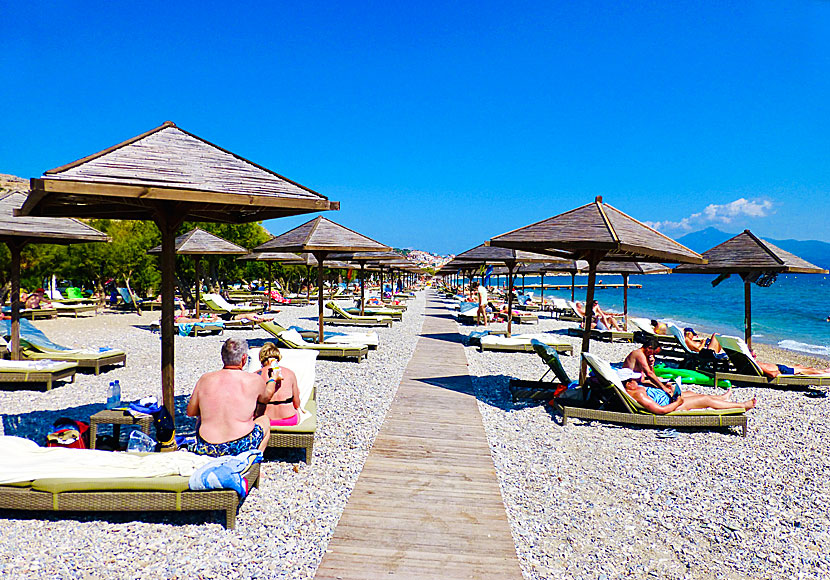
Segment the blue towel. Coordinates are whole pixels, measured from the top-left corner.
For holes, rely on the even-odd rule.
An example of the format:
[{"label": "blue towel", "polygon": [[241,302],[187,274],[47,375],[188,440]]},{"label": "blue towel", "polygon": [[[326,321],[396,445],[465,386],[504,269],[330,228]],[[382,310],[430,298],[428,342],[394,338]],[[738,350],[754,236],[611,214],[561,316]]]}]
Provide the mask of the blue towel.
[{"label": "blue towel", "polygon": [[479,304],[467,302],[463,302],[460,304],[459,311],[461,313],[465,313],[473,310],[477,310]]},{"label": "blue towel", "polygon": [[242,474],[254,464],[262,461],[262,453],[258,450],[251,450],[235,456],[216,457],[198,469],[189,478],[189,489],[194,490],[221,489],[234,489],[241,498],[245,497],[248,491],[246,482],[243,481]]},{"label": "blue towel", "polygon": [[[61,350],[72,350],[68,348],[53,342],[29,320],[25,319],[20,319],[20,339],[36,347],[44,347],[48,349]],[[11,333],[11,320],[0,320],[0,330],[2,330],[4,337],[10,337]]]}]

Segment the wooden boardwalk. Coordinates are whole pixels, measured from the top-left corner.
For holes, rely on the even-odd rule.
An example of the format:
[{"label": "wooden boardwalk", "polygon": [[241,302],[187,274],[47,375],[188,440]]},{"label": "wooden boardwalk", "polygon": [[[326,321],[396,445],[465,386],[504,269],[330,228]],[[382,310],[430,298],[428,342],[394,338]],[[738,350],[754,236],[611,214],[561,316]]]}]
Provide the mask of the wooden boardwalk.
[{"label": "wooden boardwalk", "polygon": [[462,346],[457,341],[457,327],[445,308],[431,295],[421,336],[397,392],[315,577],[319,579],[428,578],[521,578],[522,576],[470,377]]}]

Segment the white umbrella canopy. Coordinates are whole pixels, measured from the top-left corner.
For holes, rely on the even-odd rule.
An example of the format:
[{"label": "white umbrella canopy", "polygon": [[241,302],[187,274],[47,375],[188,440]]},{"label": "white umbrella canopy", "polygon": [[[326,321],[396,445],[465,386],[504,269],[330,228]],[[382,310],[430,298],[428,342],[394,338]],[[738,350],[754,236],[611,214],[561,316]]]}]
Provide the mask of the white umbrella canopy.
[{"label": "white umbrella canopy", "polygon": [[[586,304],[593,304],[597,269],[599,263],[605,260],[640,262],[670,262],[700,264],[705,263],[705,259],[688,248],[607,204],[598,196],[593,202],[547,219],[492,238],[487,243],[492,246],[533,251],[571,259],[583,259],[588,262],[589,274]],[[590,337],[593,315],[592,308],[586,307],[582,347],[583,353],[590,350]],[[587,363],[583,360],[581,365],[580,382],[584,383],[587,372]]]}]

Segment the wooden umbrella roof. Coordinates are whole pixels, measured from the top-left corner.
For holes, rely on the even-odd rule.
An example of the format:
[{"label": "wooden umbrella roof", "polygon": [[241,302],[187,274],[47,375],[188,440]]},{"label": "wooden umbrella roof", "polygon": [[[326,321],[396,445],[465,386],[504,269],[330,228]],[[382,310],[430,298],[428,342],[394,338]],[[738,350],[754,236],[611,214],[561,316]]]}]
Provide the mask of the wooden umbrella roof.
[{"label": "wooden umbrella roof", "polygon": [[605,252],[605,259],[624,261],[670,261],[684,263],[705,263],[700,255],[602,201],[598,196],[595,201],[567,212],[495,237],[488,242],[491,246],[520,249],[576,259],[584,258],[588,252],[595,251]]},{"label": "wooden umbrella roof", "polygon": [[503,247],[490,246],[482,244],[457,255],[450,263],[458,261],[464,268],[464,263],[494,264],[519,263],[537,263],[550,262],[553,260],[550,256],[527,251],[519,250]]},{"label": "wooden umbrella roof", "polygon": [[396,252],[390,250],[388,251],[358,252],[340,252],[329,255],[330,258],[348,261],[377,263],[382,262],[394,262],[404,258]]},{"label": "wooden umbrella roof", "polygon": [[741,233],[701,254],[709,262],[703,265],[682,264],[674,268],[675,273],[710,273],[714,274],[727,273],[743,273],[759,271],[779,273],[828,273],[827,271],[796,256],[752,234],[748,229]]},{"label": "wooden umbrella roof", "polygon": [[[183,255],[222,255],[247,254],[247,249],[226,240],[220,237],[205,231],[199,228],[195,228],[175,238],[175,244],[176,253]],[[157,254],[161,253],[161,245],[148,250],[148,253]]]},{"label": "wooden umbrella roof", "polygon": [[43,177],[31,179],[31,194],[19,212],[24,215],[89,217],[146,220],[156,219],[160,202],[169,202],[177,212],[198,221],[240,223],[340,208],[339,204],[310,189],[179,128],[170,121],[158,127],[119,144],[69,164],[45,172]]},{"label": "wooden umbrella roof", "polygon": [[[659,263],[637,262],[613,261],[603,261],[598,263],[596,270],[597,273],[615,274],[628,274],[632,275],[647,274],[664,274],[672,272],[672,268]],[[588,271],[588,261],[579,260],[576,263],[581,271]]]},{"label": "wooden umbrella roof", "polygon": [[270,240],[254,249],[253,252],[257,252],[277,250],[291,252],[349,252],[372,251],[390,251],[389,247],[323,217],[320,216]]},{"label": "wooden umbrella roof", "polygon": [[38,243],[65,244],[91,242],[106,242],[110,240],[107,235],[76,219],[68,218],[14,216],[15,211],[21,207],[26,199],[26,194],[13,192],[0,195],[0,241],[10,241]]}]

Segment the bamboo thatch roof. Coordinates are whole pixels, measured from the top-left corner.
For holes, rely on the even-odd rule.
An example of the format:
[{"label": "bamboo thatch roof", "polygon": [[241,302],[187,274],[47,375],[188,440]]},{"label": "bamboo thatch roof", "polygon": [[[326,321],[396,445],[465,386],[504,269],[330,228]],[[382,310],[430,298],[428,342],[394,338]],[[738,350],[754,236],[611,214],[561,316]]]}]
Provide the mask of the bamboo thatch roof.
[{"label": "bamboo thatch roof", "polygon": [[451,262],[470,263],[475,263],[488,265],[526,263],[540,263],[553,261],[551,256],[520,250],[516,250],[503,247],[490,246],[482,244],[457,255]]},{"label": "bamboo thatch roof", "polygon": [[670,261],[684,263],[704,263],[700,255],[602,201],[600,196],[594,202],[536,223],[492,238],[488,243],[492,246],[539,252],[574,259],[582,259],[591,251],[605,252],[605,259],[628,261]]},{"label": "bamboo thatch roof", "polygon": [[[175,249],[177,254],[186,255],[223,255],[246,254],[247,250],[240,246],[199,228],[195,228],[175,238]],[[160,254],[162,250],[160,245],[148,250],[148,253],[155,254]]]},{"label": "bamboo thatch roof", "polygon": [[321,216],[274,238],[255,248],[252,252],[271,251],[275,250],[293,252],[349,252],[372,251],[390,251],[389,247]]},{"label": "bamboo thatch roof", "polygon": [[15,211],[21,207],[26,199],[26,194],[14,192],[0,196],[0,241],[22,241],[26,242],[63,244],[93,242],[106,242],[110,240],[107,235],[76,219],[68,218],[14,216]]},{"label": "bamboo thatch roof", "polygon": [[673,269],[676,273],[742,273],[759,271],[781,273],[827,273],[827,271],[796,256],[752,234],[749,230],[745,231],[702,254],[709,262],[704,265],[681,264]]},{"label": "bamboo thatch roof", "polygon": [[31,194],[20,212],[25,215],[90,217],[154,220],[161,207],[198,221],[234,223],[248,222],[339,208],[339,204],[310,189],[179,128],[170,121],[161,126],[114,146],[69,164],[45,172],[43,177],[31,180]]}]

